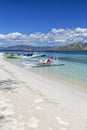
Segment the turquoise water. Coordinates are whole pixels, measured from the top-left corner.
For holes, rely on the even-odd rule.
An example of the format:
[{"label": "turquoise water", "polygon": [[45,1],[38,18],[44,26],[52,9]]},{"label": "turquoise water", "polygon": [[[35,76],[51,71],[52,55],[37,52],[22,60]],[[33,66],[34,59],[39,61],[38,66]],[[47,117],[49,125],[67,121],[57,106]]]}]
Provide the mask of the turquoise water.
[{"label": "turquoise water", "polygon": [[78,54],[78,53],[76,54],[72,53],[74,54],[67,53],[69,52],[65,53],[55,53],[51,52],[53,53],[45,53],[49,56],[54,56],[54,55],[58,56],[59,61],[61,62],[59,63],[63,63],[66,65],[62,66],[57,66],[43,67],[33,68],[33,72],[34,71],[38,73],[50,76],[55,79],[57,80],[61,79],[65,81],[69,81],[67,82],[72,83],[74,84],[83,86],[87,87],[87,54]]},{"label": "turquoise water", "polygon": [[[54,80],[58,80],[61,79],[70,83],[87,87],[87,51],[83,52],[43,52],[43,54],[45,54],[50,57],[56,56],[58,59],[60,63],[64,63],[66,65],[62,66],[57,66],[43,67],[39,67],[31,68],[31,70],[35,71],[35,72],[45,76],[45,75],[50,77],[54,79]],[[34,60],[30,61],[33,62],[33,61]],[[21,64],[21,59],[20,62]]]}]

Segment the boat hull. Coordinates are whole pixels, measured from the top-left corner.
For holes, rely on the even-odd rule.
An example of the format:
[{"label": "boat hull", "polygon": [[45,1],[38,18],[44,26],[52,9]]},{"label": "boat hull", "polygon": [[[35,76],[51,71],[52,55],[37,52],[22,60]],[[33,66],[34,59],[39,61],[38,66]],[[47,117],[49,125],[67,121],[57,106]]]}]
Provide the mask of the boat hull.
[{"label": "boat hull", "polygon": [[44,67],[57,66],[62,66],[66,64],[52,64],[40,63],[42,64],[38,64],[35,66],[32,67]]}]

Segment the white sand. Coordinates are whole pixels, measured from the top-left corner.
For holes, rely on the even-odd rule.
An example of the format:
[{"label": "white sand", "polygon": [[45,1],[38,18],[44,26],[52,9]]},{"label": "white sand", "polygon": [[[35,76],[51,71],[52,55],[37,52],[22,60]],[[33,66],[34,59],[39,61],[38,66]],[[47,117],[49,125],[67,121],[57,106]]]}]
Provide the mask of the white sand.
[{"label": "white sand", "polygon": [[33,130],[31,129],[40,130],[87,130],[87,94],[85,91],[81,91],[81,89],[75,89],[75,87],[71,87],[66,85],[63,83],[59,83],[41,76],[34,73],[28,70],[28,71],[7,61],[3,60],[3,58],[1,54],[0,55],[0,130]]}]

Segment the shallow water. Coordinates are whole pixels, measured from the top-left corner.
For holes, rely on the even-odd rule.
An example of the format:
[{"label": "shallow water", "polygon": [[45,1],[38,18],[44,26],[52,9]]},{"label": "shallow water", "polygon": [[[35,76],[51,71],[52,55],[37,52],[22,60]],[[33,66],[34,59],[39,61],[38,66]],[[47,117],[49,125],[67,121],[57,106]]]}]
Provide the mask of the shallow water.
[{"label": "shallow water", "polygon": [[[58,66],[42,67],[37,67],[31,68],[26,65],[26,68],[29,69],[33,70],[33,71],[42,75],[45,75],[50,77],[56,80],[57,80],[61,79],[70,83],[74,83],[74,84],[83,86],[87,87],[87,51],[75,52],[77,51],[73,52],[70,51],[66,52],[68,51],[64,52],[63,51],[61,52],[43,52],[43,54],[45,54],[50,57],[52,57],[56,56],[56,57],[59,61],[61,63],[66,64],[63,66]],[[32,63],[35,64],[33,63],[37,61],[33,59],[34,60],[30,60],[32,61],[25,59],[27,60],[15,60],[15,62],[21,65],[21,63],[26,62],[30,62],[31,65]]]},{"label": "shallow water", "polygon": [[81,54],[75,53],[77,54],[71,54],[67,52],[68,53],[55,53],[51,52],[53,53],[46,53],[47,55],[52,56],[58,56],[58,58],[60,62],[60,63],[64,63],[66,65],[62,66],[57,66],[43,67],[33,68],[33,72],[34,71],[38,73],[50,76],[57,80],[58,79],[62,79],[71,83],[72,83],[83,86],[87,87],[87,54],[83,54],[79,53]]}]

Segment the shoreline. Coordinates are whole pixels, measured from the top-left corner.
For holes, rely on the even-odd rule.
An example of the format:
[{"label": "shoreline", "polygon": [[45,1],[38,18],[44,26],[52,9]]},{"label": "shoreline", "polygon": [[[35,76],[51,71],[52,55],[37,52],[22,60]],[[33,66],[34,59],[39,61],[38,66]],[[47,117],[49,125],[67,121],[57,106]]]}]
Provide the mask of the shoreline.
[{"label": "shoreline", "polygon": [[[86,86],[82,86],[82,85],[77,83],[73,84],[73,81],[69,81],[64,79],[65,78],[61,78],[59,75],[57,78],[53,77],[55,75],[50,75],[50,76],[47,74],[43,74],[39,72],[38,73],[37,75],[39,75],[43,77],[47,78],[54,81],[54,82],[58,82],[62,84],[64,84],[68,87],[71,87],[78,90],[78,91],[82,91],[86,93],[87,91],[87,87]],[[25,68],[25,69],[34,73],[37,73],[37,70],[29,69]]]},{"label": "shoreline", "polygon": [[[62,78],[64,77],[58,76],[58,78],[52,76],[55,76],[51,74],[50,77],[47,73],[45,74],[38,72],[37,74],[37,70],[33,70],[33,68],[29,68],[24,66],[25,65],[18,63],[20,62],[17,63],[13,61],[8,61],[7,59],[3,59],[6,60],[8,62],[12,63],[10,64],[15,64],[15,65],[20,67],[21,68],[22,68],[27,71],[31,72],[38,75],[42,77],[44,77],[50,80],[54,80],[53,81],[61,84],[65,84],[67,87],[71,87],[77,89],[78,91],[82,91],[86,93],[87,91],[87,87],[81,84],[82,83],[77,83],[75,82],[74,81],[75,80],[70,80],[70,81],[67,79]],[[73,85],[73,81],[74,82],[74,83]]]},{"label": "shoreline", "polygon": [[[12,83],[13,86],[16,86],[16,90],[15,93],[11,93],[11,92],[7,94],[5,93],[3,94],[9,98],[10,98],[11,102],[14,106],[14,111],[16,111],[16,112],[15,116],[18,123],[17,115],[20,116],[23,114],[22,117],[25,124],[26,124],[27,121],[24,120],[28,119],[32,119],[28,122],[31,123],[27,125],[29,126],[27,129],[25,126],[23,130],[32,129],[33,129],[34,126],[36,130],[45,130],[43,129],[52,130],[57,130],[58,128],[61,130],[86,130],[87,128],[87,95],[84,91],[80,91],[80,89],[76,89],[72,87],[68,87],[68,86],[69,85],[58,82],[52,80],[48,78],[47,80],[47,78],[40,75],[35,74],[34,72],[28,71],[16,65],[4,60],[1,54],[0,55],[0,64],[1,76],[0,74],[1,79],[0,80],[3,80],[4,87],[5,86],[9,85],[7,84],[6,84],[4,79],[9,80],[7,79],[13,80],[18,83],[16,85]],[[38,110],[38,112],[34,109],[37,108]],[[30,104],[29,108],[26,106]],[[35,106],[35,103],[39,105]],[[31,113],[26,112],[29,110],[30,112]],[[9,130],[11,129],[7,129],[5,130]],[[1,91],[2,93],[4,92],[2,91]],[[33,117],[31,116],[32,114],[33,116]],[[34,99],[34,103],[33,101]]]}]

